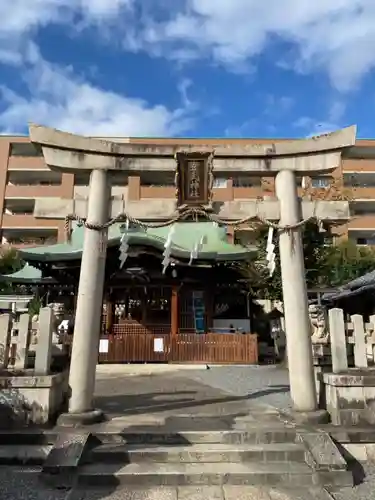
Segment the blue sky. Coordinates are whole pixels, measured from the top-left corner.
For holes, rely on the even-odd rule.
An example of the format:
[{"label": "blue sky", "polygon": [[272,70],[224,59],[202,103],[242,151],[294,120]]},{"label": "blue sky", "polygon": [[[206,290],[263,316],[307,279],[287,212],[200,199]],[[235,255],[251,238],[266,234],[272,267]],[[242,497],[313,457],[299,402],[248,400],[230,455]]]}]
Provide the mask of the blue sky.
[{"label": "blue sky", "polygon": [[357,123],[359,137],[375,137],[375,0],[189,0],[0,0],[0,133],[26,133],[29,121],[87,135],[112,136],[302,137]]}]

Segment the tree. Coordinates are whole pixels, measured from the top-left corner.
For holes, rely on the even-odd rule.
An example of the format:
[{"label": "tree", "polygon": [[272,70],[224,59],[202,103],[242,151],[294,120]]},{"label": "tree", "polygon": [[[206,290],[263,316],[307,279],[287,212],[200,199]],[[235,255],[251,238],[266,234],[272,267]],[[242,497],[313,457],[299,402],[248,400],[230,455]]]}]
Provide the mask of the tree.
[{"label": "tree", "polygon": [[10,274],[19,270],[22,266],[22,262],[18,255],[17,251],[13,248],[9,247],[4,247],[0,249],[0,274]]},{"label": "tree", "polygon": [[324,266],[322,270],[327,282],[330,287],[340,286],[369,272],[375,270],[375,250],[371,247],[363,247],[356,245],[355,241],[347,240],[334,246],[328,247],[325,253]]},{"label": "tree", "polygon": [[[7,274],[11,274],[17,271],[21,268],[23,264],[21,260],[18,255],[17,251],[13,248],[9,247],[2,247],[0,250],[0,274],[3,275]],[[0,291],[3,293],[10,292],[12,288],[10,284],[4,282],[0,284]]]},{"label": "tree", "polygon": [[[307,288],[331,288],[340,286],[375,269],[375,249],[368,247],[361,247],[349,240],[343,241],[336,245],[326,245],[328,233],[321,232],[317,224],[310,222],[303,227],[303,246],[305,267]],[[272,277],[269,276],[266,257],[267,229],[261,229],[257,235],[258,247],[257,257],[252,261],[242,266],[242,272],[248,281],[249,287],[254,296],[275,300],[282,300],[282,289],[281,272],[279,259],[278,238],[274,239],[276,258],[276,268]]]},{"label": "tree", "polygon": [[[270,277],[266,259],[266,251],[268,228],[263,228],[257,233],[258,251],[256,259],[245,266],[244,273],[248,278],[250,287],[254,294],[260,297],[275,300],[282,300],[282,285],[280,263],[279,259],[278,238],[274,238],[276,261],[276,267],[272,277]],[[321,232],[317,224],[313,222],[308,222],[304,227],[302,236],[305,261],[306,279],[308,287],[316,286],[321,276],[321,267],[324,260],[326,246],[325,243],[327,236],[325,232]]]}]

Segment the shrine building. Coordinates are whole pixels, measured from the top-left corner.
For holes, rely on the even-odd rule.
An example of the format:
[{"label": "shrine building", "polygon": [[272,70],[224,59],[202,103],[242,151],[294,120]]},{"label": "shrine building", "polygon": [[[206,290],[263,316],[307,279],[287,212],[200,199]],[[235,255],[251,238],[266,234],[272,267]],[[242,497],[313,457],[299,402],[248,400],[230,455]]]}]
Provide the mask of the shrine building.
[{"label": "shrine building", "polygon": [[[112,363],[133,362],[241,363],[257,363],[257,341],[251,330],[248,284],[241,271],[241,265],[252,258],[256,248],[230,243],[225,229],[212,222],[187,221],[174,224],[172,232],[170,227],[151,228],[127,227],[123,224],[112,225],[109,230],[106,262],[102,322],[99,353],[99,361]],[[13,274],[1,277],[21,293],[32,293],[40,297],[43,304],[54,303],[64,303],[67,316],[74,317],[85,228],[76,225],[72,231],[68,242],[20,249],[19,254],[25,265],[21,270]],[[171,231],[168,264],[164,270],[163,262],[166,252],[166,242]],[[126,260],[121,267],[122,247],[127,246]]]}]

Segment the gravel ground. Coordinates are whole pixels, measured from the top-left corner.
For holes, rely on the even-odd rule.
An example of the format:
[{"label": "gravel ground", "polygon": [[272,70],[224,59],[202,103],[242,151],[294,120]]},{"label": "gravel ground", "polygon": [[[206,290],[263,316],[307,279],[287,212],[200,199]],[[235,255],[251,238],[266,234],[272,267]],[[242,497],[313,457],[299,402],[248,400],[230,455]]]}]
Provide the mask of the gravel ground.
[{"label": "gravel ground", "polygon": [[364,481],[359,485],[353,488],[345,488],[338,492],[333,495],[334,500],[375,500],[375,467],[367,465],[363,467],[365,475]]},{"label": "gravel ground", "polygon": [[42,487],[39,482],[37,475],[25,473],[25,468],[9,467],[0,467],[0,500],[67,500],[68,496],[68,492],[63,490],[54,490]]}]

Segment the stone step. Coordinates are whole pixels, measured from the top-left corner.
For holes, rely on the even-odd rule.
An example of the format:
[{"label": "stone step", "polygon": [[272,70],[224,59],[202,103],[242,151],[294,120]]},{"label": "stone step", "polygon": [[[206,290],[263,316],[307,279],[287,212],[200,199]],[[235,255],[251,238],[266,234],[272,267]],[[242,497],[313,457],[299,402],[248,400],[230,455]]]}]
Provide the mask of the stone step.
[{"label": "stone step", "polygon": [[212,431],[188,431],[174,432],[168,429],[159,429],[153,428],[148,431],[135,430],[131,432],[126,430],[122,431],[118,429],[108,430],[101,432],[96,432],[92,434],[97,440],[103,444],[108,443],[114,443],[154,445],[179,445],[202,444],[261,444],[284,443],[294,443],[296,438],[296,432],[294,428],[276,427],[269,426],[265,427],[254,426],[252,429],[236,430]]},{"label": "stone step", "polygon": [[126,465],[109,463],[103,463],[84,465],[79,468],[77,480],[78,484],[90,486],[118,485],[150,487],[164,486],[203,485],[209,486],[229,484],[233,485],[302,486],[315,486],[319,484],[319,478],[306,464],[270,463],[174,463],[144,463],[131,463]]},{"label": "stone step", "polygon": [[252,444],[242,445],[220,444],[194,444],[190,446],[159,446],[151,447],[139,445],[107,444],[101,445],[90,451],[84,458],[84,462],[125,463],[144,462],[175,463],[181,462],[186,463],[209,463],[228,462],[237,463],[254,461],[259,462],[305,462],[305,449],[300,445],[293,443],[276,443],[272,444]]}]

